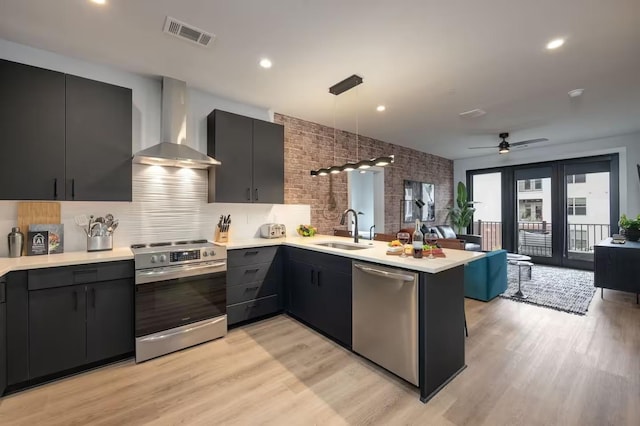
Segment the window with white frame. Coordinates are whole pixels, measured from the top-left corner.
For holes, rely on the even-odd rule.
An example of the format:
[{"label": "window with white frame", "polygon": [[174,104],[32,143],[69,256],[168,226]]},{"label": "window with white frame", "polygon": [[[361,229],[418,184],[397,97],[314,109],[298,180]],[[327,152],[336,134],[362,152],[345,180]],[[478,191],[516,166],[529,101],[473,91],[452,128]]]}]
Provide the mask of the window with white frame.
[{"label": "window with white frame", "polygon": [[521,221],[542,221],[542,199],[524,199],[519,201],[519,217]]},{"label": "window with white frame", "polygon": [[587,202],[585,197],[576,197],[572,198],[567,198],[567,215],[579,215],[583,216],[587,214]]},{"label": "window with white frame", "polygon": [[542,179],[526,179],[524,180],[519,180],[518,183],[518,188],[520,192],[537,191],[543,190],[542,189]]},{"label": "window with white frame", "polygon": [[586,183],[586,174],[575,174],[573,175],[567,175],[567,182],[568,184],[579,183]]}]

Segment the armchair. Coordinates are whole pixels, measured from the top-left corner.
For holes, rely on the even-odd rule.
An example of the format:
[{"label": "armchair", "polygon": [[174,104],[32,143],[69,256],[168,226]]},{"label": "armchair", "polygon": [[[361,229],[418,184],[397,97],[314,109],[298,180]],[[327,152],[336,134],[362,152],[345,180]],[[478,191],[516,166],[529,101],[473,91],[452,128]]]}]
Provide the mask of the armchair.
[{"label": "armchair", "polygon": [[507,290],[507,265],[506,250],[496,250],[487,253],[485,257],[476,260],[469,263],[464,266],[464,296],[475,299],[485,301],[489,301]]},{"label": "armchair", "polygon": [[445,225],[440,225],[431,228],[438,236],[439,238],[450,239],[461,239],[465,241],[464,249],[470,251],[481,251],[482,245],[482,235],[477,235],[461,234],[457,235],[454,231],[451,226]]}]

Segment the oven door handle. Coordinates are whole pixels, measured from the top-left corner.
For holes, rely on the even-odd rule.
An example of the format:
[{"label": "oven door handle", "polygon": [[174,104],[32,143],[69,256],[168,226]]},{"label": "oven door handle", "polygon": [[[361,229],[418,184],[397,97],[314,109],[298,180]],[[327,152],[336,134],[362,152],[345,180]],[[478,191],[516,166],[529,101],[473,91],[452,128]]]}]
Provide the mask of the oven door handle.
[{"label": "oven door handle", "polygon": [[141,338],[136,339],[140,342],[150,342],[162,340],[178,335],[183,335],[183,334],[192,332],[205,327],[210,327],[211,325],[219,322],[226,318],[226,317],[217,317],[212,320],[202,324],[197,325],[187,328],[180,327],[180,330],[175,331],[171,331],[163,334],[157,333]]},{"label": "oven door handle", "polygon": [[183,267],[178,269],[152,270],[147,270],[137,271],[135,277],[135,283],[136,285],[154,282],[207,274],[209,273],[222,272],[219,270],[223,267],[226,271],[226,261],[209,264],[204,266]]}]

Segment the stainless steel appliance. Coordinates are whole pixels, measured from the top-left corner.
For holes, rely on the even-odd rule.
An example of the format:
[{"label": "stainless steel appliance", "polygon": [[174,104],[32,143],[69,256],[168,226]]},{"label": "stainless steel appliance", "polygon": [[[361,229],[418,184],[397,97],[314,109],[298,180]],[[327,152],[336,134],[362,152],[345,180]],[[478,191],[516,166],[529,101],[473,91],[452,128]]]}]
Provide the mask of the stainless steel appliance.
[{"label": "stainless steel appliance", "polygon": [[267,223],[262,225],[260,229],[260,233],[262,238],[279,238],[286,237],[286,228],[284,224]]},{"label": "stainless steel appliance", "polygon": [[226,248],[217,246],[204,240],[171,242],[170,243],[138,244],[132,246],[135,263],[135,314],[136,362],[140,362],[224,336],[227,332],[226,297],[226,285],[227,257]]},{"label": "stainless steel appliance", "polygon": [[384,267],[378,265],[354,261],[352,267],[353,281],[352,308],[352,347],[354,351],[413,384],[419,387],[418,370],[418,274],[409,271]]}]

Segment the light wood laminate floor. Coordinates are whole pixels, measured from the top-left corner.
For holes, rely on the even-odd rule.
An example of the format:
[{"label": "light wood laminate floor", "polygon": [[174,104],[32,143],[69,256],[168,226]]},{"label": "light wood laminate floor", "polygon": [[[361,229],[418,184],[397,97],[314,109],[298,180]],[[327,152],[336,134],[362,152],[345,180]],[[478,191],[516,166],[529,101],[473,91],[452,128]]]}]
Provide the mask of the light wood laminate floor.
[{"label": "light wood laminate floor", "polygon": [[0,401],[0,425],[49,425],[238,424],[242,425],[263,424],[290,425],[324,424],[517,425],[640,425],[640,310],[633,295],[606,290],[604,301],[596,294],[587,315],[582,317],[498,298],[489,303],[466,300],[470,336],[467,340],[467,369],[426,405],[419,402],[417,389],[333,343],[287,316],[280,316],[231,331],[226,338],[141,364],[126,361],[6,397]]}]

